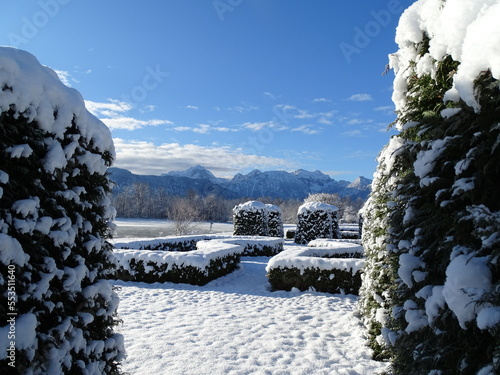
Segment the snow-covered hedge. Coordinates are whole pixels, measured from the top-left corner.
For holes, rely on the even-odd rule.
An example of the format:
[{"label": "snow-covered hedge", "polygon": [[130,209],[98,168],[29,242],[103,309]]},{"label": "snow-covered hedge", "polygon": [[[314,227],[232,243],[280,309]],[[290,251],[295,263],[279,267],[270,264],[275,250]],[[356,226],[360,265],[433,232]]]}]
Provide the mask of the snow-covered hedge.
[{"label": "snow-covered hedge", "polygon": [[344,224],[339,224],[339,238],[346,239],[358,239],[362,238],[360,236],[359,223],[342,223]]},{"label": "snow-covered hedge", "polygon": [[112,242],[116,248],[127,249],[152,250],[175,251],[191,251],[196,249],[196,244],[198,241],[209,240],[213,238],[218,238],[217,236],[205,235],[201,235],[170,236],[151,239],[123,239]]},{"label": "snow-covered hedge", "polygon": [[337,215],[338,207],[329,204],[318,202],[306,202],[298,208],[298,218],[297,227],[295,235],[295,243],[300,244],[307,244],[308,242],[317,238],[326,238],[335,239],[340,237]]},{"label": "snow-covered hedge", "polygon": [[264,236],[277,237],[284,237],[284,232],[282,214],[281,209],[275,205],[267,204],[257,201],[249,201],[238,205],[233,208],[234,235]]},{"label": "snow-covered hedge", "polygon": [[110,231],[109,224],[114,215],[108,196],[110,186],[107,171],[115,155],[111,135],[106,126],[87,111],[82,98],[78,92],[63,85],[54,71],[39,64],[35,57],[23,51],[11,48],[0,47],[0,296],[0,366],[3,373],[44,374],[119,374],[119,362],[124,352],[123,337],[113,331],[117,321],[116,315],[118,299],[107,279],[114,273],[115,268],[111,245],[106,240]]},{"label": "snow-covered hedge", "polygon": [[243,246],[242,256],[272,256],[277,254],[283,250],[284,239],[280,238],[257,236],[235,236],[205,235],[193,235],[191,236],[173,236],[160,238],[141,240],[121,240],[114,243],[115,247],[125,249],[155,250],[170,251],[191,251],[196,249],[196,245],[199,241],[212,240],[231,244],[235,244]]},{"label": "snow-covered hedge", "polygon": [[268,209],[264,203],[257,201],[249,201],[238,205],[233,208],[234,235],[266,236],[269,234],[268,224]]},{"label": "snow-covered hedge", "polygon": [[334,248],[338,248],[341,250],[350,250],[345,253],[350,255],[345,257],[358,258],[364,257],[364,248],[361,246],[351,246],[345,247],[340,244],[346,243],[348,244],[361,245],[361,240],[357,239],[317,239],[309,242],[308,245],[309,248],[328,248],[332,249]]},{"label": "snow-covered hedge", "polygon": [[395,124],[401,132],[392,138],[380,155],[371,196],[364,209],[363,243],[367,254],[367,264],[361,294],[360,305],[376,356],[388,356],[392,361],[392,371],[396,374],[500,374],[500,267],[500,201],[498,197],[500,182],[500,51],[500,4],[496,1],[479,0],[461,1],[422,0],[415,2],[402,16],[395,36],[400,50],[390,56],[390,63],[395,72],[393,100],[399,115]]},{"label": "snow-covered hedge", "polygon": [[270,204],[266,204],[267,211],[268,213],[267,217],[268,221],[268,236],[272,237],[276,237],[283,238],[284,236],[284,229],[283,222],[282,213],[281,209],[277,206]]},{"label": "snow-covered hedge", "polygon": [[276,290],[290,290],[295,287],[303,291],[312,287],[317,291],[323,292],[357,294],[361,284],[361,270],[364,264],[364,260],[359,258],[363,255],[363,248],[356,243],[340,242],[331,242],[328,247],[299,247],[286,250],[270,259],[266,268],[271,286]]},{"label": "snow-covered hedge", "polygon": [[185,252],[174,252],[158,250],[137,250],[123,249],[115,250],[115,254],[118,260],[118,270],[116,277],[125,281],[160,282],[188,283],[195,285],[203,285],[210,281],[227,274],[238,268],[240,257],[243,252],[243,246],[225,243],[214,240],[209,241],[198,241],[196,250]]},{"label": "snow-covered hedge", "polygon": [[275,237],[249,236],[232,236],[234,237],[220,238],[219,241],[227,243],[237,244],[243,246],[244,250],[242,255],[247,256],[273,256],[279,253],[283,250],[284,239]]}]

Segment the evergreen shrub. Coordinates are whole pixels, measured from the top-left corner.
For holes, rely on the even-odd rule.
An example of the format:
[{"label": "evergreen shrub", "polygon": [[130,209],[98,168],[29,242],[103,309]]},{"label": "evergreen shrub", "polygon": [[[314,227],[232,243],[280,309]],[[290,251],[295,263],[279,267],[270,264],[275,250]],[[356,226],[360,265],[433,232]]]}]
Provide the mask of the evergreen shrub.
[{"label": "evergreen shrub", "polygon": [[242,246],[231,244],[227,244],[217,241],[201,241],[197,243],[198,249],[187,252],[169,252],[158,250],[115,250],[118,261],[118,271],[115,278],[127,281],[138,281],[150,283],[161,282],[187,283],[194,285],[204,285],[210,281],[230,273],[238,268],[243,250]]},{"label": "evergreen shrub", "polygon": [[277,206],[269,204],[266,204],[267,211],[268,227],[268,236],[275,237],[284,238],[284,229],[283,222],[282,213],[281,209]]},{"label": "evergreen shrub", "polygon": [[319,238],[326,238],[335,239],[340,237],[337,215],[337,207],[329,204],[317,202],[307,202],[300,206],[298,210],[298,215],[297,227],[294,241],[298,244],[306,244],[312,240]]},{"label": "evergreen shrub", "polygon": [[107,171],[114,157],[114,150],[109,130],[85,109],[84,102],[78,92],[63,85],[52,70],[41,65],[32,55],[17,49],[0,47],[0,296],[0,365],[3,374],[12,369],[22,374],[119,374],[119,362],[124,356],[123,336],[116,334],[118,298],[107,279],[116,271],[112,247],[107,241],[114,212],[108,197],[111,187]]},{"label": "evergreen shrub", "polygon": [[233,234],[236,236],[268,236],[269,232],[268,221],[268,209],[264,203],[256,201],[249,201],[233,207],[233,219],[234,229]]},{"label": "evergreen shrub", "polygon": [[331,245],[336,247],[328,248],[323,247],[317,248],[303,248],[284,251],[270,260],[266,268],[268,278],[273,290],[289,290],[296,288],[302,291],[312,288],[318,292],[338,293],[357,294],[361,285],[361,269],[364,264],[364,260],[360,259],[362,252],[362,247],[356,244],[344,242]]},{"label": "evergreen shrub", "polygon": [[[360,306],[376,358],[390,358],[392,373],[399,374],[500,374],[500,266],[500,202],[498,195],[500,184],[500,98],[498,67],[491,62],[499,57],[496,50],[483,48],[485,55],[469,52],[476,47],[488,43],[498,44],[498,22],[491,4],[486,1],[468,2],[418,1],[403,14],[396,38],[400,47],[398,53],[391,55],[391,64],[396,73],[393,96],[398,114],[396,125],[400,133],[393,137],[380,155],[370,197],[364,208],[363,244],[366,250],[367,260],[361,293]],[[451,13],[468,15],[457,20],[449,17]]]}]

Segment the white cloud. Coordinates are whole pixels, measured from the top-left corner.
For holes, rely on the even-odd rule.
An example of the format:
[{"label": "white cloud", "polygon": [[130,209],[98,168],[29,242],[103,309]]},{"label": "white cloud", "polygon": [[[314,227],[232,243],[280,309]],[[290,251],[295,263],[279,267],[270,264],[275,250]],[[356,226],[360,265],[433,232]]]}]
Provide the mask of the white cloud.
[{"label": "white cloud", "polygon": [[142,113],[152,112],[157,108],[153,105],[144,105],[138,110]]},{"label": "white cloud", "polygon": [[395,107],[393,106],[380,106],[373,109],[375,111],[381,112],[388,115],[395,115]]},{"label": "white cloud", "polygon": [[371,95],[369,94],[363,93],[359,93],[361,94],[355,94],[349,97],[347,100],[354,101],[372,101],[373,99]]},{"label": "white cloud", "polygon": [[259,131],[265,128],[268,128],[277,131],[282,131],[288,129],[288,127],[278,122],[274,121],[268,121],[266,122],[247,122],[242,125],[244,128],[249,129],[253,131]]},{"label": "white cloud", "polygon": [[241,102],[240,105],[229,107],[226,109],[232,112],[237,112],[241,113],[253,111],[259,109],[259,107],[254,106],[245,102]]},{"label": "white cloud", "polygon": [[119,117],[115,118],[106,118],[100,119],[111,129],[117,129],[134,130],[142,128],[147,126],[170,125],[174,123],[167,120],[151,119],[153,120],[141,120],[129,117]]},{"label": "white cloud", "polygon": [[222,127],[214,126],[207,124],[198,124],[198,126],[197,127],[193,127],[183,126],[174,127],[173,130],[180,131],[191,131],[195,133],[202,134],[206,134],[212,131],[225,132],[235,132],[239,131],[238,129],[234,128]]},{"label": "white cloud", "polygon": [[[136,130],[148,126],[169,125],[173,125],[173,121],[158,119],[140,120],[125,114],[133,109],[133,105],[127,102],[113,99],[108,99],[108,102],[94,102],[89,100],[85,101],[86,107],[88,110],[102,121],[111,129],[117,129]],[[147,105],[142,107],[144,110],[139,110],[140,112],[149,111],[153,111],[156,107]]]},{"label": "white cloud", "polygon": [[192,105],[187,105],[181,108],[193,110],[197,111],[199,108],[198,106]]},{"label": "white cloud", "polygon": [[294,118],[301,119],[308,119],[313,118],[316,116],[314,115],[309,113],[305,110],[298,109],[298,113],[294,116]]},{"label": "white cloud", "polygon": [[329,99],[325,98],[315,98],[314,100],[313,98],[313,103],[324,102],[333,102]]},{"label": "white cloud", "polygon": [[327,125],[331,125],[333,122],[327,118],[325,117],[321,117],[318,119],[318,123]]},{"label": "white cloud", "polygon": [[241,171],[248,168],[269,169],[289,169],[296,168],[296,164],[284,159],[242,153],[240,150],[227,147],[207,147],[191,144],[181,145],[177,143],[167,143],[158,145],[145,141],[131,141],[117,138],[114,139],[116,154],[115,167],[124,168],[139,174],[152,174],[156,175],[173,170],[183,170],[198,164],[207,167],[220,177],[233,177],[235,171]]},{"label": "white cloud", "polygon": [[330,125],[333,122],[329,119],[337,112],[334,110],[326,112],[310,112],[310,111],[298,108],[292,105],[279,104],[274,107],[273,111],[281,121],[288,123],[291,119],[306,120],[317,119],[317,123]]},{"label": "white cloud", "polygon": [[273,100],[275,100],[281,97],[281,95],[275,95],[269,92],[264,92],[263,95]]},{"label": "white cloud", "polygon": [[303,125],[296,128],[292,129],[293,132],[300,132],[304,134],[311,135],[319,134],[322,131],[319,129],[312,129],[310,125]]},{"label": "white cloud", "polygon": [[118,117],[129,111],[133,108],[132,104],[123,101],[111,99],[108,99],[108,102],[95,102],[88,100],[85,101],[86,108],[93,114],[98,118],[103,117],[110,117],[108,118]]}]

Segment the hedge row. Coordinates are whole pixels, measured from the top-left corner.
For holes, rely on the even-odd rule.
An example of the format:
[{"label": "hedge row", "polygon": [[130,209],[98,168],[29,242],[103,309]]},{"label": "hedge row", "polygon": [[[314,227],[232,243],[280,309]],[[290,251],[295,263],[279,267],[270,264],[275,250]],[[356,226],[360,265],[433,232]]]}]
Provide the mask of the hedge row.
[{"label": "hedge row", "polygon": [[191,236],[177,236],[144,240],[136,241],[127,241],[115,242],[115,247],[123,249],[156,250],[176,252],[183,252],[195,250],[197,242],[201,241],[214,240],[230,244],[235,244],[243,246],[243,256],[273,256],[283,251],[283,238],[256,236],[235,236],[197,235]]},{"label": "hedge row", "polygon": [[169,252],[161,250],[140,250],[118,249],[114,252],[119,263],[116,278],[126,281],[138,281],[151,283],[156,282],[163,282],[186,283],[196,285],[204,285],[210,281],[225,275],[239,268],[240,257],[243,252],[243,247],[239,245],[224,243],[217,241],[198,241],[196,250],[185,252]]},{"label": "hedge row", "polygon": [[275,290],[290,290],[295,287],[302,291],[312,288],[321,292],[338,293],[357,294],[361,285],[361,270],[364,264],[362,247],[354,243],[339,241],[336,244],[332,243],[330,248],[324,248],[312,247],[287,250],[270,259],[266,269],[271,286]]}]

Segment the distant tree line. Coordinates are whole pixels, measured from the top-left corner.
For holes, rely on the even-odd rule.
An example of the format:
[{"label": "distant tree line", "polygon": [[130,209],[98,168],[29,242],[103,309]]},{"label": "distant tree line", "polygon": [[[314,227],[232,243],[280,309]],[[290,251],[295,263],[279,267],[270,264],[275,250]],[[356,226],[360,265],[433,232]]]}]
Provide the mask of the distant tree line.
[{"label": "distant tree line", "polygon": [[[117,216],[124,218],[148,218],[167,219],[186,222],[199,221],[227,222],[232,220],[232,210],[236,205],[254,198],[243,197],[236,199],[228,199],[212,194],[202,196],[191,190],[182,196],[168,194],[164,189],[153,189],[145,183],[135,183],[112,194],[112,203],[117,211]],[[345,221],[352,222],[357,221],[357,213],[364,203],[364,199],[359,198],[353,201],[350,197],[340,197],[336,194],[319,193],[321,194],[312,194],[304,200],[307,201],[314,200],[336,205],[339,209],[339,217]],[[304,201],[293,199],[286,199],[262,197],[256,199],[267,204],[277,205],[282,210],[284,223],[296,223],[297,209]]]}]

